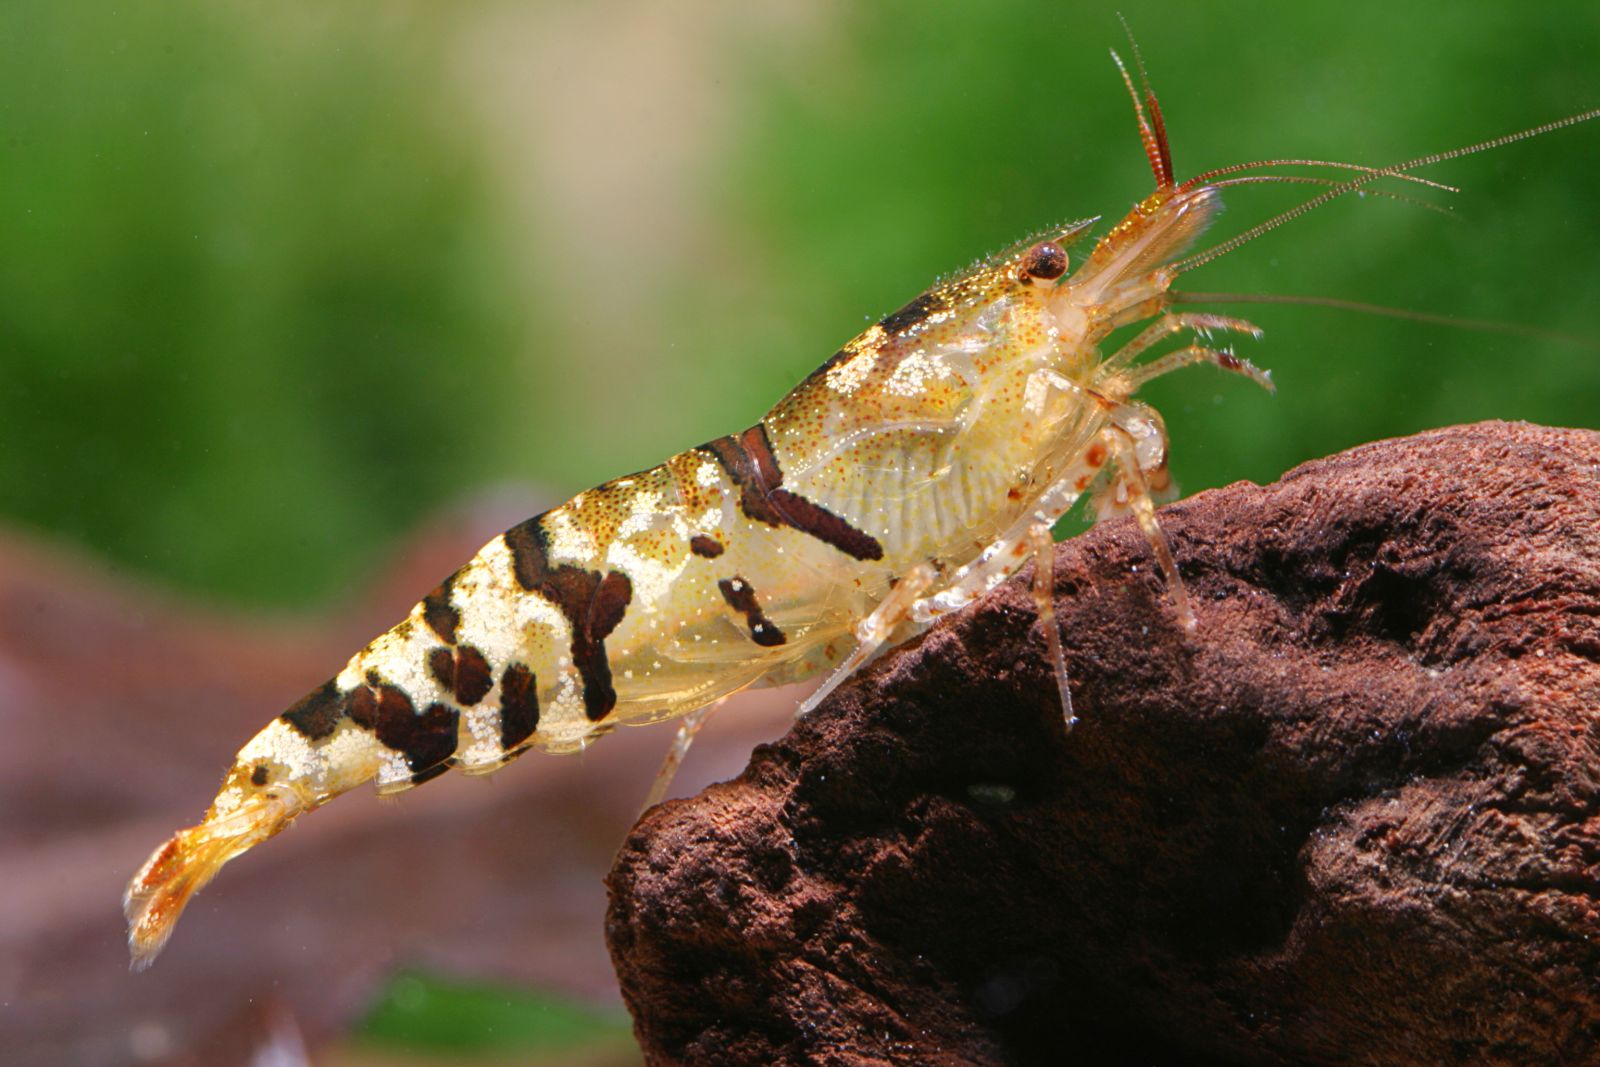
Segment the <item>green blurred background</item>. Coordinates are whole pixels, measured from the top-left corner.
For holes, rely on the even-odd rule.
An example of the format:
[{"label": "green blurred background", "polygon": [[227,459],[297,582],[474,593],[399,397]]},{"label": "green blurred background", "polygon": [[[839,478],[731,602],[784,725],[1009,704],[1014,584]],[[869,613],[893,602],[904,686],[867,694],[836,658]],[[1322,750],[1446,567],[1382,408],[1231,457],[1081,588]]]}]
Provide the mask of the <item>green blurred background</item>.
[{"label": "green blurred background", "polygon": [[[270,613],[317,611],[355,590],[430,513],[498,482],[535,482],[566,493],[747,424],[845,340],[949,271],[1053,221],[1124,211],[1151,183],[1108,48],[1125,46],[1112,8],[1076,3],[531,3],[422,0],[119,3],[6,0],[0,14],[0,518],[190,593]],[[1295,463],[1381,436],[1489,417],[1600,426],[1600,273],[1599,123],[1429,170],[1461,187],[1455,219],[1372,197],[1336,203],[1189,277],[1189,289],[1333,296],[1576,333],[1588,347],[1303,308],[1231,308],[1268,328],[1244,353],[1275,371],[1278,397],[1199,368],[1148,391],[1170,424],[1178,479],[1189,492],[1243,478],[1269,482]],[[1124,0],[1162,99],[1180,173],[1276,154],[1386,164],[1600,105],[1600,7],[1590,2],[1407,8],[1393,4],[1181,6]],[[522,1002],[403,978],[367,1025],[372,1036],[433,1047],[463,1006]],[[1234,189],[1220,232],[1236,232],[1297,200],[1295,188]]]},{"label": "green blurred background", "polygon": [[[945,272],[1048,222],[1125,210],[1150,184],[1107,47],[1124,45],[1112,10],[1084,4],[727,4],[319,2],[115,4],[9,0],[0,11],[0,389],[0,513],[187,590],[273,610],[312,607],[345,594],[424,516],[456,497],[509,478],[571,491],[747,423],[853,333]],[[1124,2],[1164,101],[1180,172],[1276,153],[1386,163],[1533,124],[1600,103],[1600,8],[1591,3],[1456,6],[1447,18],[1391,4],[1184,6]],[[1600,357],[1593,349],[1317,310],[1237,307],[1269,330],[1247,353],[1276,372],[1277,399],[1200,369],[1157,384],[1150,395],[1168,417],[1184,490],[1275,476],[1296,462],[1376,437],[1491,416],[1584,425],[1600,424]],[[1436,168],[1429,175],[1464,186],[1454,220],[1374,197],[1335,204],[1188,279],[1189,288],[1329,295],[1568,331],[1592,338],[1600,276],[1596,125]],[[1234,231],[1295,200],[1299,189],[1235,189],[1222,226]]]}]

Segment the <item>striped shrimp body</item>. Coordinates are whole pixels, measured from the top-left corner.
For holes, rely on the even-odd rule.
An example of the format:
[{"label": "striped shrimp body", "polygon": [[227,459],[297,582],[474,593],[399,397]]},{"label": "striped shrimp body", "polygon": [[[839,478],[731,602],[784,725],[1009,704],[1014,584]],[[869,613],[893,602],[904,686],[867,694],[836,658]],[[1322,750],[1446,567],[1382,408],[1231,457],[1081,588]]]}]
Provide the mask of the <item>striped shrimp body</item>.
[{"label": "striped shrimp body", "polygon": [[[186,902],[228,861],[332,798],[371,780],[382,793],[406,789],[444,772],[489,773],[527,750],[574,752],[616,726],[686,716],[674,759],[714,702],[747,686],[792,682],[832,669],[804,712],[880,648],[982,595],[1033,558],[1042,627],[1070,726],[1071,696],[1050,600],[1051,525],[1096,484],[1103,514],[1132,512],[1148,536],[1184,626],[1193,621],[1151,501],[1168,487],[1166,434],[1157,413],[1131,399],[1147,380],[1197,361],[1270,383],[1266,375],[1230,353],[1195,343],[1143,360],[1153,346],[1182,331],[1258,332],[1242,319],[1170,311],[1175,276],[1304,210],[1380,178],[1508,139],[1355,175],[1294,210],[1208,251],[1182,259],[1221,209],[1221,171],[1175,183],[1159,107],[1146,86],[1142,100],[1124,71],[1157,187],[1071,268],[1071,255],[1094,219],[1044,234],[938,285],[852,340],[752,426],[586,492],[497,536],[326,683],[272,721],[241,749],[203,821],[164,842],[131,881],[125,899],[134,965],[147,965],[162,948]],[[1100,346],[1112,329],[1149,319],[1149,325],[1109,356]],[[1510,139],[1595,116],[1591,112]]]}]

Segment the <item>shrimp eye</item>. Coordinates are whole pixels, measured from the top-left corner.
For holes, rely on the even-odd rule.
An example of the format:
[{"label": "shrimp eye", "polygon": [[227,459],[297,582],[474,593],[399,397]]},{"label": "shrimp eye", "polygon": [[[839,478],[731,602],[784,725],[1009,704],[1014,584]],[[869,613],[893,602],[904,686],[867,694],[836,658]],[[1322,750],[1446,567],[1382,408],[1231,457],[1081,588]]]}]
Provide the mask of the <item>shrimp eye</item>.
[{"label": "shrimp eye", "polygon": [[1051,280],[1061,277],[1066,271],[1068,264],[1068,258],[1064,249],[1058,244],[1052,241],[1046,241],[1035,245],[1025,253],[1021,262],[1021,269],[1025,276],[1045,280]]}]

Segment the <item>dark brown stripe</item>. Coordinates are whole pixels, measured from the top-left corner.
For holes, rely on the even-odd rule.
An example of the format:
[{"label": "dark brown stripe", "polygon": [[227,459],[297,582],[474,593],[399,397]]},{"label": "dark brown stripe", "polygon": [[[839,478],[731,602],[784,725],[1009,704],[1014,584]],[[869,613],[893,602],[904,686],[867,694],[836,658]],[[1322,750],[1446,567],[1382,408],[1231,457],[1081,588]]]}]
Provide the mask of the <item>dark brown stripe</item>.
[{"label": "dark brown stripe", "polygon": [[425,622],[445,643],[454,644],[460,620],[460,613],[450,602],[450,595],[455,576],[451,575],[423,599],[423,614]]},{"label": "dark brown stripe", "polygon": [[858,560],[877,560],[883,557],[883,546],[874,538],[825,508],[781,487],[782,475],[764,425],[759,423],[741,434],[718,439],[701,447],[716,459],[739,490],[741,510],[749,517],[773,526],[788,526],[810,535]]},{"label": "dark brown stripe", "polygon": [[603,641],[622,620],[632,596],[631,580],[620,571],[610,570],[604,575],[569,564],[549,566],[546,541],[539,516],[510,529],[503,537],[512,554],[515,573],[523,588],[539,594],[557,606],[567,618],[572,629],[571,653],[584,685],[585,714],[592,722],[604,719],[615,707],[617,699]]},{"label": "dark brown stripe", "polygon": [[880,560],[883,556],[883,548],[880,542],[865,532],[851,525],[841,517],[806,499],[785,489],[780,488],[772,491],[770,497],[773,507],[781,513],[790,525],[834,547],[858,560]]},{"label": "dark brown stripe", "polygon": [[345,703],[334,682],[330,680],[298,702],[279,717],[310,741],[320,740],[332,734],[345,710]]},{"label": "dark brown stripe", "polygon": [[453,692],[458,702],[463,706],[469,707],[475,705],[485,697],[493,686],[492,670],[485,656],[473,645],[461,645],[456,655],[454,685]]},{"label": "dark brown stripe", "polygon": [[830,358],[808,375],[806,383],[816,378],[822,377],[837,366],[858,354],[862,349],[854,347],[846,347],[833,354]]},{"label": "dark brown stripe", "polygon": [[522,663],[511,663],[501,676],[501,746],[504,752],[512,751],[536,731],[540,714],[536,676]]},{"label": "dark brown stripe", "polygon": [[737,436],[738,443],[749,457],[763,490],[768,492],[782,484],[783,476],[771,444],[770,437],[764,423],[758,423]]},{"label": "dark brown stripe", "polygon": [[931,293],[925,293],[903,307],[882,319],[880,325],[885,332],[892,335],[900,333],[922,323],[930,314],[941,306],[941,301]]},{"label": "dark brown stripe", "polygon": [[[739,491],[741,510],[749,517],[772,526],[786,526],[784,518],[771,505],[767,494],[782,481],[762,424],[741,434],[719,438],[703,446],[720,464]],[[751,455],[751,444],[765,458],[763,463]],[[773,472],[773,478],[763,478],[763,471]]]},{"label": "dark brown stripe", "polygon": [[728,605],[746,618],[752,640],[757,644],[766,647],[778,646],[786,643],[786,635],[764,615],[752,586],[744,578],[736,576],[730,579],[719,580],[718,587]]},{"label": "dark brown stripe", "polygon": [[722,555],[725,547],[717,540],[706,535],[694,535],[690,541],[690,549],[695,555],[710,559],[714,559]]}]

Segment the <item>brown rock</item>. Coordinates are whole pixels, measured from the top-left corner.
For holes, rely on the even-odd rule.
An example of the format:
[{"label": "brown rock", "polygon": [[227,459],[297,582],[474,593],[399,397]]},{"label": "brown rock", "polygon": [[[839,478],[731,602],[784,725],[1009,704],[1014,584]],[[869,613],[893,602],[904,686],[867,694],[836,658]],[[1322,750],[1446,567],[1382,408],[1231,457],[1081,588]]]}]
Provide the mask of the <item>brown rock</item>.
[{"label": "brown rock", "polygon": [[760,748],[740,778],[654,810],[633,830],[610,876],[609,944],[651,1064],[1597,1064],[1600,1038],[1600,433],[1487,423],[1371,445],[1301,467],[1273,486],[1233,485],[1163,510],[1200,621],[1195,634],[1180,632],[1141,535],[1128,521],[1109,524],[1058,548],[1058,608],[1081,723],[1066,735],[1029,594],[1017,581],[881,661],[778,743]]}]

